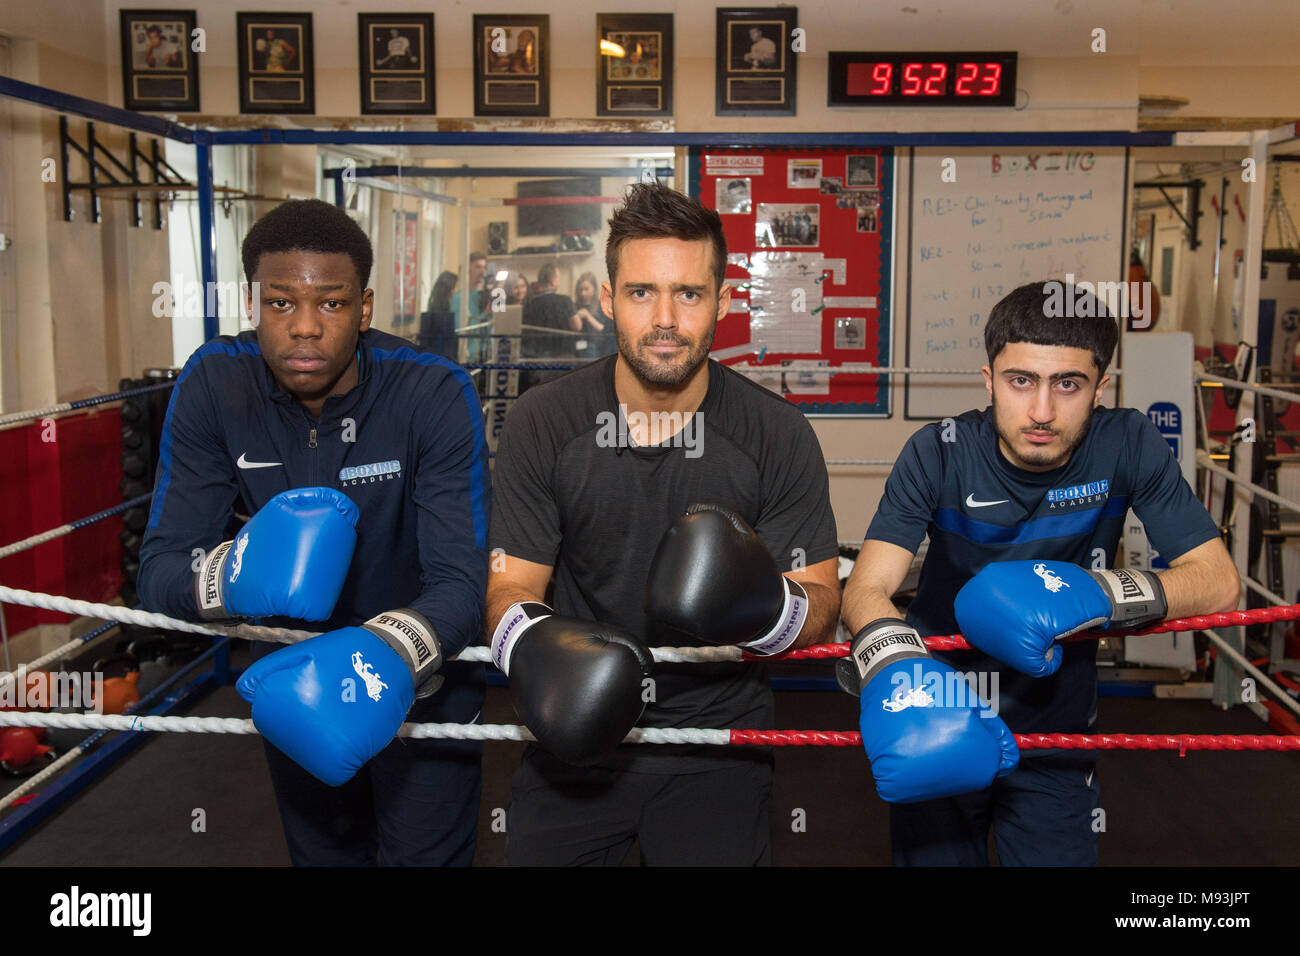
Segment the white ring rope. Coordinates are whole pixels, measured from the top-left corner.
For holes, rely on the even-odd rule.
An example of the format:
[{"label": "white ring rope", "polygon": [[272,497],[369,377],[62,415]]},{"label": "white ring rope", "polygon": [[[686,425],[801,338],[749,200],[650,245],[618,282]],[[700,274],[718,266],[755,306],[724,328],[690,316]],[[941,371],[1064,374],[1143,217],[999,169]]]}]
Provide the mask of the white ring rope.
[{"label": "white ring rope", "polygon": [[[94,603],[0,586],[0,602],[31,606],[77,615],[100,618],[151,628],[175,630],[221,637],[232,637],[292,644],[317,636],[317,632],[242,624],[228,627],[216,627],[183,621],[158,613],[139,611],[119,606]],[[668,663],[713,662],[738,662],[743,660],[743,649],[735,646],[711,647],[664,647],[651,649],[656,660]],[[0,687],[6,680],[65,654],[82,644],[75,640],[8,675],[0,675]],[[454,660],[491,663],[491,652],[487,646],[465,647]]]},{"label": "white ring rope", "polygon": [[31,671],[35,671],[47,664],[70,654],[79,648],[85,647],[81,638],[77,638],[28,663],[19,666],[15,671],[0,673],[0,689],[24,676]]},{"label": "white ring rope", "polygon": [[139,611],[124,607],[84,601],[59,596],[0,586],[0,602],[41,608],[81,616],[93,617],[151,628],[168,629],[221,637],[236,637],[282,643],[295,643],[317,635],[313,632],[284,628],[276,628],[242,624],[230,626],[202,625],[180,620],[158,613]]},{"label": "white ring rope", "polygon": [[0,799],[0,811],[12,805],[23,796],[37,788],[46,780],[53,776],[82,755],[84,748],[80,744],[67,751],[47,766]]},{"label": "white ring rope", "polygon": [[[39,726],[68,729],[123,731],[257,735],[257,730],[250,718],[74,714],[4,711],[0,715],[0,726]],[[412,724],[404,723],[397,736],[414,738],[531,741],[536,739],[528,729],[519,725],[435,723]],[[729,744],[731,731],[725,729],[685,728],[634,728],[624,740],[628,743],[653,744]]]},{"label": "white ring rope", "polygon": [[15,542],[0,549],[0,559],[2,559],[56,539],[70,533],[75,528],[70,524],[65,524],[49,530]]}]

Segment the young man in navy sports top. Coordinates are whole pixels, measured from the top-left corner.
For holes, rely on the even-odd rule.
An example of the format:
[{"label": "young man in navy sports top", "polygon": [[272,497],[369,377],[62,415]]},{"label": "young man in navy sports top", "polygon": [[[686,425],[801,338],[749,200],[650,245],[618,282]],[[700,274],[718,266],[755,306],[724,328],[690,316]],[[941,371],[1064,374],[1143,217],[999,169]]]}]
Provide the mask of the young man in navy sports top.
[{"label": "young man in navy sports top", "polygon": [[[1002,723],[1014,733],[1090,733],[1097,728],[1096,640],[1056,643],[1062,637],[1089,628],[1134,628],[1157,620],[1236,609],[1239,578],[1214,523],[1183,478],[1176,460],[1156,427],[1137,409],[1099,407],[1119,329],[1094,298],[1072,318],[1059,317],[1059,284],[1038,282],[1015,289],[992,309],[985,331],[988,408],[924,426],[909,440],[895,464],[844,595],[843,618],[854,636],[852,657],[841,664],[842,684],[860,692],[864,740],[882,798],[890,801],[894,861],[900,865],[987,865],[990,827],[1001,864],[1095,866],[1097,859],[1095,752],[1040,750],[1018,754]],[[1169,569],[1157,573],[1114,567],[1125,516],[1131,506]],[[930,541],[914,599],[904,619],[891,600],[925,535]],[[953,670],[976,675],[975,685],[997,698],[977,716],[943,698],[962,694],[965,684],[950,680]],[[920,638],[958,631],[979,650],[928,655]],[[965,720],[960,747],[940,746],[953,712]]]}]

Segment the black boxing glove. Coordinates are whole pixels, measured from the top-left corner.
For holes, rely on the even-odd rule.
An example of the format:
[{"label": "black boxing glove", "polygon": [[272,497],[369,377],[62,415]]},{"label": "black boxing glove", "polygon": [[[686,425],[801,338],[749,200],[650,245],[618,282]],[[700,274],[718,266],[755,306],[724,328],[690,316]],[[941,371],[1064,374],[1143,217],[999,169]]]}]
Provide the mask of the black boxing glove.
[{"label": "black boxing glove", "polygon": [[782,574],[767,547],[743,519],[730,510],[715,505],[695,504],[665,533],[652,560],[645,593],[645,611],[655,622],[703,642],[715,645],[739,645],[764,656],[781,653],[795,644],[807,616],[809,601],[803,588]]},{"label": "black boxing glove", "polygon": [[638,721],[644,709],[642,681],[653,669],[653,655],[634,635],[615,627],[556,615],[551,608],[536,601],[511,605],[496,627],[491,644],[492,663],[509,677],[509,686],[517,714],[543,748],[568,764],[587,765],[614,750]]}]

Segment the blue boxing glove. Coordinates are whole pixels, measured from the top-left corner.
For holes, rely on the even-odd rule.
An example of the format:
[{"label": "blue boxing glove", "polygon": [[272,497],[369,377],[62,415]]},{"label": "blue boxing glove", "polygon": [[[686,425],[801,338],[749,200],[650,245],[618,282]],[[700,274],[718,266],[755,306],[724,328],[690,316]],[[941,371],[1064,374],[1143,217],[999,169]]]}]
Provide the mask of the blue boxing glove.
[{"label": "blue boxing glove", "polygon": [[860,730],[880,798],[891,803],[910,803],[981,790],[1018,767],[1019,753],[1013,734],[954,668],[930,656],[917,632],[899,619],[887,618],[874,621],[854,636],[850,658],[860,697]]},{"label": "blue boxing glove", "polygon": [[238,617],[284,616],[306,620],[325,620],[332,614],[350,566],[356,539],[357,507],[345,494],[324,486],[293,489],[276,495],[246,523],[232,541],[224,542],[204,559],[194,578],[199,617],[210,620]]},{"label": "blue boxing glove", "polygon": [[415,698],[433,693],[443,680],[437,673],[443,658],[437,637],[429,621],[411,609],[383,613],[361,625],[328,632],[275,652],[251,664],[236,683],[239,693],[252,704],[252,721],[266,739],[318,779],[334,787],[343,784],[394,738]]},{"label": "blue boxing glove", "polygon": [[1055,673],[1063,660],[1054,643],[1061,638],[1097,626],[1130,629],[1163,619],[1168,611],[1166,596],[1155,573],[1131,569],[1089,571],[1071,563],[1050,561],[1015,561],[990,563],[964,585],[954,601],[954,612],[962,633],[973,646],[1028,675],[1040,677]]}]

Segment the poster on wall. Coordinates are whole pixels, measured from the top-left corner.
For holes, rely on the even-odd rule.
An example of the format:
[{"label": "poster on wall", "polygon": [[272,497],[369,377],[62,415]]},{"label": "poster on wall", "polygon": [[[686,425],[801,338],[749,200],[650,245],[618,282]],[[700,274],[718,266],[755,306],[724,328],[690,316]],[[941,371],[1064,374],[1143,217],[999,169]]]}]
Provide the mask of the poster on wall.
[{"label": "poster on wall", "polygon": [[798,57],[792,48],[796,45],[797,7],[769,7],[765,8],[716,8],[715,111],[720,115],[757,116],[795,115],[795,101]]},{"label": "poster on wall", "polygon": [[490,15],[474,14],[473,19],[474,65],[474,99],[476,116],[549,116],[549,62],[550,58],[549,15]]},{"label": "poster on wall", "polygon": [[119,11],[122,53],[123,97],[125,108],[138,111],[156,110],[194,112],[199,110],[199,80],[197,54],[191,48],[191,39],[196,28],[196,13],[192,10],[124,10]]},{"label": "poster on wall", "polygon": [[416,212],[394,211],[394,262],[393,323],[394,328],[413,322],[420,309],[418,298],[418,244],[419,216]]},{"label": "poster on wall", "polygon": [[237,14],[239,92],[241,113],[314,113],[314,58],[311,13],[241,13]]},{"label": "poster on wall", "polygon": [[730,312],[718,322],[712,356],[799,405],[804,414],[882,416],[890,415],[888,376],[834,371],[846,362],[888,366],[892,339],[890,293],[892,225],[888,198],[893,194],[893,157],[891,149],[779,148],[755,149],[692,147],[687,189],[721,216],[729,252],[726,280],[733,288]]},{"label": "poster on wall", "polygon": [[358,14],[358,33],[360,48],[360,101],[362,114],[431,114],[435,112],[433,14]]},{"label": "poster on wall", "polygon": [[597,116],[672,116],[673,110],[673,14],[597,14],[598,51],[597,56]]}]

